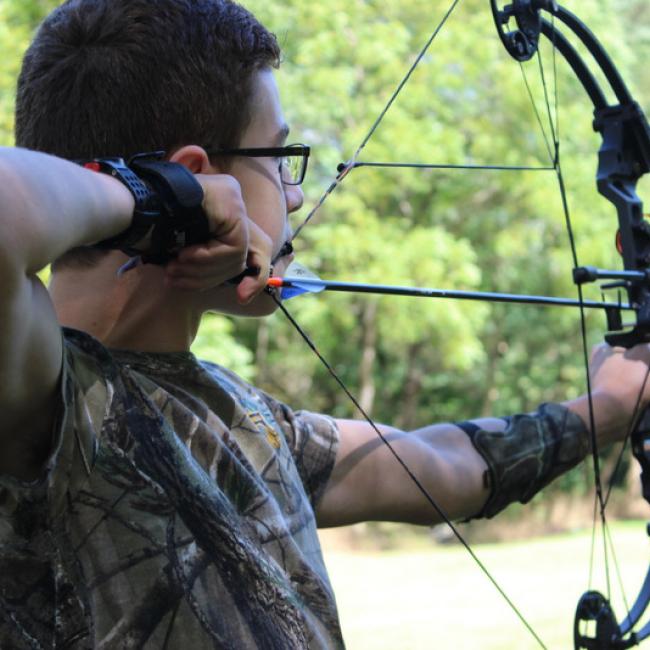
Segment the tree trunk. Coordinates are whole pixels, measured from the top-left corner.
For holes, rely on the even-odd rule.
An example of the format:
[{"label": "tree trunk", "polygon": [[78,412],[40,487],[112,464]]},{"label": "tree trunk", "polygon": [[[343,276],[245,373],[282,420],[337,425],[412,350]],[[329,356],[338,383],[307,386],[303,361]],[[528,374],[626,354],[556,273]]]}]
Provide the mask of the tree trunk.
[{"label": "tree trunk", "polygon": [[366,413],[370,414],[374,405],[376,389],[373,373],[376,356],[376,346],[377,330],[376,326],[377,304],[375,300],[370,300],[366,304],[363,310],[362,317],[362,352],[359,373],[360,388],[359,403]]},{"label": "tree trunk", "polygon": [[407,354],[408,358],[408,368],[401,399],[400,410],[395,420],[398,427],[404,430],[409,430],[417,427],[417,410],[423,379],[421,367],[419,361],[421,354],[420,354],[424,344],[422,342],[410,345]]}]

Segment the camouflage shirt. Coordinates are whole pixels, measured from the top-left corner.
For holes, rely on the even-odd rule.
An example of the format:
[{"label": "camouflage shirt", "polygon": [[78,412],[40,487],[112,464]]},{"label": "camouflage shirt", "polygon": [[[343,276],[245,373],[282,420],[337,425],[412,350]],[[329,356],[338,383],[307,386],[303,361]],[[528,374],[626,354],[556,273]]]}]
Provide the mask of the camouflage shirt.
[{"label": "camouflage shirt", "polygon": [[88,335],[65,329],[61,408],[51,456],[41,480],[31,484],[0,476],[0,648],[104,648],[236,648],[330,648],[343,646],[334,598],[317,538],[313,509],[324,489],[333,465],[338,438],[335,424],[323,416],[294,412],[216,365],[200,362],[190,353],[157,354],[108,351]]}]

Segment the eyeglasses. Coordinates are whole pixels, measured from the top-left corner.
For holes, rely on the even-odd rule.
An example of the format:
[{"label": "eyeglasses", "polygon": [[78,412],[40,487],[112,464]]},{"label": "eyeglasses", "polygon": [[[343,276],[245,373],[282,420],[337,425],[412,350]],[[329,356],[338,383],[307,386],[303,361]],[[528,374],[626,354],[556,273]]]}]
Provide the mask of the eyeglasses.
[{"label": "eyeglasses", "polygon": [[282,147],[272,148],[255,148],[227,149],[205,150],[209,156],[231,155],[249,157],[274,157],[279,159],[279,172],[282,183],[286,185],[300,185],[303,181],[306,173],[309,155],[310,155],[310,147],[303,144],[293,144]]}]

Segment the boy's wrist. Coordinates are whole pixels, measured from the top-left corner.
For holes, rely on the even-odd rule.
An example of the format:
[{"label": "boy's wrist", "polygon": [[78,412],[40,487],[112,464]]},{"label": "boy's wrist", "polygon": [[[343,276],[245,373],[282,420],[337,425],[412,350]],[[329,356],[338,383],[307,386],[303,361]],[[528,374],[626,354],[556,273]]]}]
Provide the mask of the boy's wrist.
[{"label": "boy's wrist", "polygon": [[131,193],[134,203],[131,224],[123,231],[114,236],[95,243],[95,247],[106,250],[117,249],[133,257],[140,257],[143,262],[163,265],[173,259],[182,248],[207,241],[210,237],[208,221],[202,207],[204,196],[203,188],[194,175],[181,164],[168,162],[162,159],[162,151],[149,154],[140,154],[133,157],[128,164],[121,158],[99,158],[81,163],[85,168],[111,177],[119,181]]},{"label": "boy's wrist", "polygon": [[[616,399],[609,395],[594,391],[591,398],[593,408],[594,422],[597,444],[602,447],[623,439],[627,434],[631,426],[630,415],[624,410]],[[584,395],[576,399],[563,403],[567,408],[582,419],[587,430],[591,431],[591,419],[588,395]]]}]

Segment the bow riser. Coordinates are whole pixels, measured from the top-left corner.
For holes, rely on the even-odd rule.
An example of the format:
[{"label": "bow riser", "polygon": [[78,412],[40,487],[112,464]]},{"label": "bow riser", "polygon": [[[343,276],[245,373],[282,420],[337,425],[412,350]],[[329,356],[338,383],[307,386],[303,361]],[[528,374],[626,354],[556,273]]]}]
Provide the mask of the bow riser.
[{"label": "bow riser", "polygon": [[643,214],[643,204],[636,191],[638,181],[650,168],[650,130],[645,116],[636,102],[630,104],[609,107],[597,110],[593,128],[602,134],[603,141],[599,154],[599,165],[597,175],[597,185],[600,193],[616,207],[619,226],[619,250],[626,270],[643,272],[638,278],[625,281],[620,286],[626,288],[630,301],[636,312],[636,324],[630,331],[607,335],[605,340],[612,345],[629,348],[636,344],[650,341],[650,276],[647,272],[650,267],[650,228]]}]

